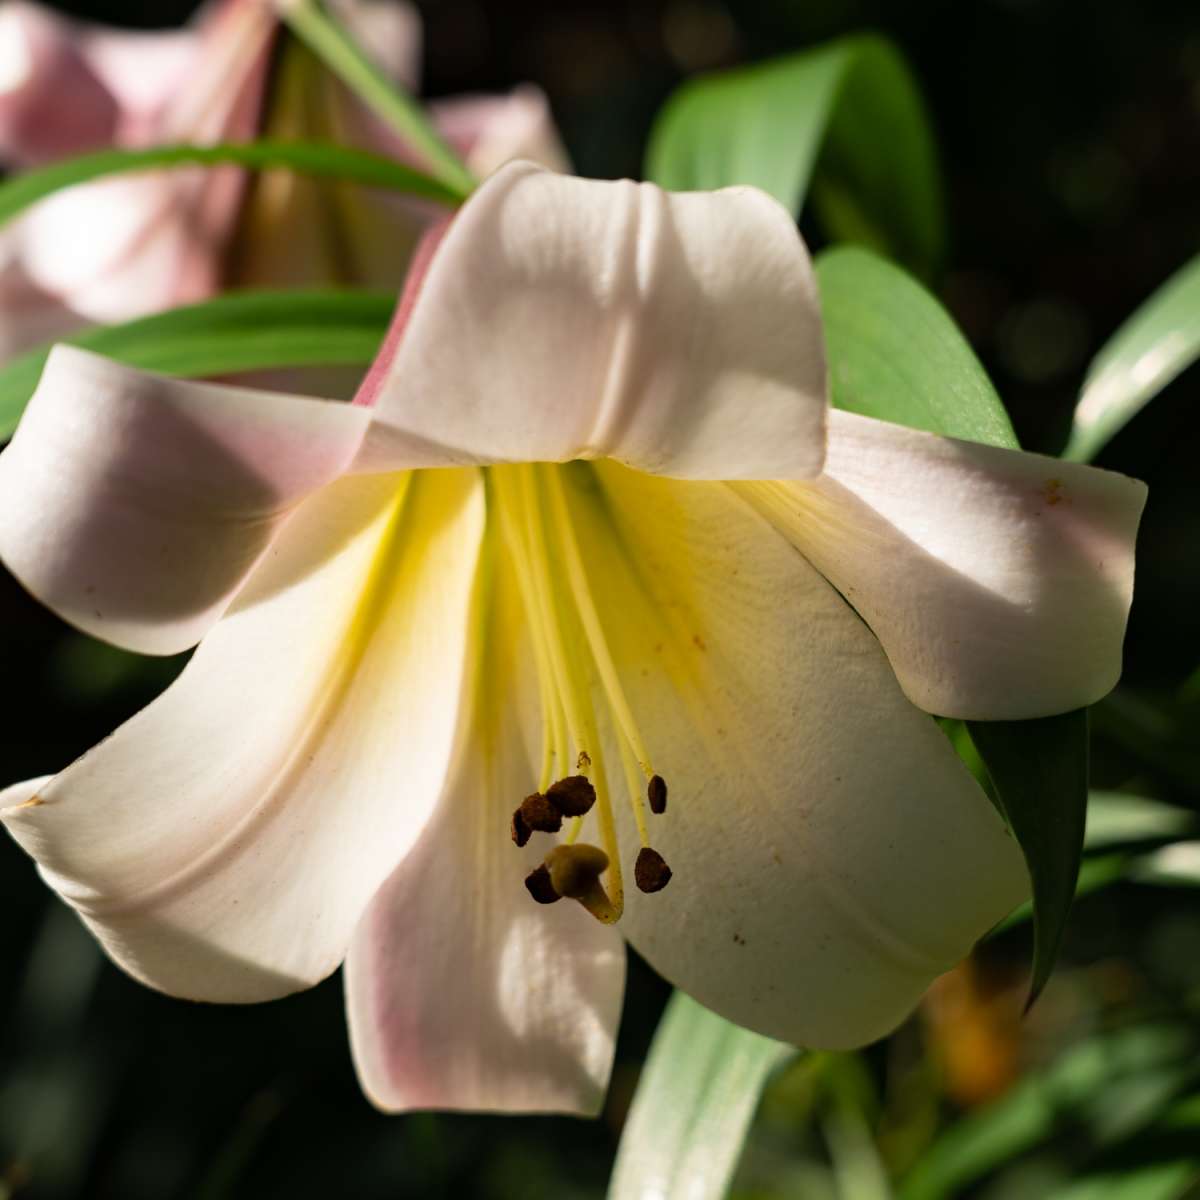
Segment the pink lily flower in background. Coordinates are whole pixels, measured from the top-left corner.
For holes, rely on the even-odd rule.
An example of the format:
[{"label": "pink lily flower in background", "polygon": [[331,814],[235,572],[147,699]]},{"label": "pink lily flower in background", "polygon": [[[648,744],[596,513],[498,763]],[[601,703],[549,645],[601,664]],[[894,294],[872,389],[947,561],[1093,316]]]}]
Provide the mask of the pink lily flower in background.
[{"label": "pink lily flower in background", "polygon": [[1046,716],[1098,700],[1117,680],[1143,486],[1113,473],[930,435],[828,409],[821,320],[810,262],[789,214],[755,189],[672,195],[645,184],[586,182],[515,163],[493,175],[419,253],[387,343],[353,405],[159,378],[59,347],[0,466],[0,557],[34,595],[80,629],[132,650],[169,654],[200,643],[184,674],[158,700],[63,772],[0,792],[0,819],[123,968],[152,987],[198,1000],[258,1002],[315,984],[344,962],[352,1048],[365,1091],[379,1107],[595,1112],[607,1081],[624,979],[623,935],[668,979],[732,1021],[802,1046],[850,1048],[894,1029],[928,985],[1029,892],[1022,856],[994,810],[928,714],[990,719]]},{"label": "pink lily flower in background", "polygon": [[[120,32],[80,25],[39,6],[9,0],[0,10],[0,153],[14,165],[30,165],[109,146],[132,148],[173,141],[211,142],[249,139],[256,127],[276,18],[258,0],[227,0],[204,10],[192,29],[159,33]],[[118,321],[211,295],[218,286],[220,254],[241,200],[242,172],[196,169],[98,181],[51,196],[2,235],[3,276],[0,280],[0,353],[10,354],[40,340],[98,322]]]},{"label": "pink lily flower in background", "polygon": [[[240,169],[161,171],[85,184],[48,198],[0,236],[0,357],[97,322],[117,322],[209,297],[225,286],[277,286],[344,282],[399,287],[412,245],[432,214],[414,205],[273,171],[249,181]],[[23,0],[0,4],[0,158],[13,166],[32,166],[107,147],[136,148],[171,142],[206,144],[265,136],[340,138],[414,163],[412,153],[319,65],[291,85],[271,64],[280,24],[270,0],[217,0],[204,8],[188,29],[157,32],[122,31],[87,25]],[[481,175],[518,155],[566,169],[544,95],[526,86],[506,96],[450,98],[434,106],[448,136]],[[396,82],[414,88],[419,74],[421,32],[414,8],[384,0],[340,0],[334,9]],[[352,265],[335,267],[321,248],[331,242],[359,246]],[[329,214],[319,209],[330,194],[347,197],[336,238],[328,234]],[[394,249],[388,256],[370,252],[383,243]]]}]

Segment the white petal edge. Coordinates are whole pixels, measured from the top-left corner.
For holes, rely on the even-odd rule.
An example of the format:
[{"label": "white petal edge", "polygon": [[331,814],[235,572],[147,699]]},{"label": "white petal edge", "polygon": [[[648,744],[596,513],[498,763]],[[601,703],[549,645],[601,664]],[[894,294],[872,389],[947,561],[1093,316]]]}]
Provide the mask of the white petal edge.
[{"label": "white petal edge", "polygon": [[460,210],[432,261],[415,302],[359,402],[374,406],[375,420],[363,452],[363,464],[399,467],[611,457],[645,472],[695,478],[807,478],[819,472],[824,452],[826,372],[817,293],[810,260],[789,214],[766,194],[750,188],[671,195],[649,184],[581,180],[513,162],[494,174]]},{"label": "white petal edge", "polygon": [[1123,636],[1132,595],[1136,531],[1146,495],[1145,485],[1123,475],[1032,454],[946,438],[837,410],[831,414],[828,456],[822,478],[783,487],[745,489],[794,544],[849,600],[877,635],[907,696],[919,707],[939,715],[989,720],[1033,718],[1091,704],[1111,690],[1120,674]]},{"label": "white petal edge", "polygon": [[[648,896],[627,885],[622,931],[654,968],[706,1006],[744,1027],[802,1046],[843,1050],[884,1036],[903,1020],[932,979],[955,964],[989,928],[1028,895],[1028,877],[1017,845],[933,721],[906,701],[876,640],[833,589],[767,524],[725,488],[707,484],[672,484],[597,464],[602,499],[582,486],[571,495],[600,613],[635,718],[670,792],[666,814],[648,817],[650,841],[675,872],[665,890]],[[627,805],[617,804],[624,848],[631,859],[639,843]]]},{"label": "white petal edge", "polygon": [[537,773],[515,717],[519,696],[527,695],[516,675],[529,654],[514,608],[515,585],[500,563],[492,579],[475,717],[460,750],[458,767],[420,841],[374,898],[351,943],[344,972],[352,1050],[363,1090],[377,1107],[390,1112],[424,1109],[595,1114],[602,1104],[611,1065],[625,977],[625,949],[618,931],[583,917],[573,904],[534,904],[521,881],[549,847],[538,839],[520,851],[511,842],[509,823],[515,803],[536,787]]},{"label": "white petal edge", "polygon": [[170,654],[194,645],[222,613],[296,504],[341,474],[357,450],[368,420],[364,411],[326,401],[172,379],[128,368],[70,346],[55,347],[10,446],[0,456],[0,559],[34,596],[82,631],[145,654]]},{"label": "white petal edge", "polygon": [[207,637],[178,681],[158,700],[21,804],[0,811],[0,821],[37,862],[46,881],[77,910],[118,965],[148,985],[178,996],[220,1002],[261,1001],[311,985],[335,969],[370,898],[420,835],[444,784],[460,719],[469,613],[483,524],[482,487],[473,472],[442,472],[413,483],[390,476],[340,481],[303,506],[230,614]]}]

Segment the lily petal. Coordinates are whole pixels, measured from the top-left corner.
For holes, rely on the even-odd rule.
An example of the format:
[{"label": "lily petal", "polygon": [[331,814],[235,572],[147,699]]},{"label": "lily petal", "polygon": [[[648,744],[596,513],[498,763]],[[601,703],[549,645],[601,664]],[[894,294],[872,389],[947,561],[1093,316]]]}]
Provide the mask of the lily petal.
[{"label": "lily petal", "polygon": [[680,477],[723,478],[810,477],[824,459],[825,367],[817,297],[810,262],[790,215],[766,194],[745,187],[713,193],[668,194],[651,185],[579,180],[517,162],[503,168],[478,190],[458,215],[434,256],[419,295],[389,344],[392,354],[370,378],[358,401],[374,405],[375,417],[363,462],[398,466],[612,457],[644,471]]},{"label": "lily petal", "polygon": [[[218,281],[221,255],[241,196],[244,173],[234,168],[178,170],[96,181],[60,192],[40,203],[17,224],[23,266],[32,282],[88,321],[118,321],[212,294]],[[108,140],[121,147],[135,147],[166,141],[210,142],[247,139],[254,133],[275,19],[270,7],[255,0],[231,0],[208,8],[191,31],[131,35],[97,28],[68,26],[59,36],[74,41],[74,53],[91,71],[115,112]],[[71,90],[68,104],[60,94],[31,97],[29,104],[54,102],[29,118],[50,129],[62,113],[89,102]]]},{"label": "lily petal", "polygon": [[303,506],[230,614],[207,637],[178,681],[158,700],[21,804],[2,810],[0,820],[36,861],[48,883],[76,908],[116,961],[139,980],[175,995],[221,1002],[260,1001],[311,985],[335,969],[372,894],[418,838],[442,788],[459,720],[468,621],[483,522],[482,488],[473,473],[447,472],[413,481],[384,477],[340,481]]},{"label": "lily petal", "polygon": [[579,920],[573,905],[540,906],[532,902],[521,880],[541,859],[535,845],[517,852],[508,831],[512,810],[538,774],[515,718],[517,683],[509,686],[519,643],[514,581],[499,567],[487,608],[494,623],[485,639],[489,659],[481,666],[475,719],[455,774],[420,841],[379,892],[357,930],[346,961],[347,1006],[354,1057],[365,1093],[384,1111],[435,1109],[596,1114],[602,1102],[611,1065],[624,982],[625,950],[617,929]]},{"label": "lily petal", "polygon": [[1122,643],[1133,587],[1135,536],[1146,493],[1143,483],[1118,474],[1035,455],[949,439],[844,412],[833,412],[825,474],[818,480],[777,490],[764,509],[789,538],[850,601],[878,636],[909,699],[929,713],[976,719],[1022,719],[1054,714],[1090,704],[1112,689],[1120,673]]},{"label": "lily petal", "polygon": [[10,162],[33,164],[95,149],[112,141],[120,115],[117,102],[81,53],[72,23],[58,14],[34,4],[11,0],[0,7],[0,156]]},{"label": "lily petal", "polygon": [[363,49],[392,80],[409,92],[417,92],[420,82],[423,45],[423,30],[420,15],[414,6],[401,0],[333,0],[332,10]]},{"label": "lily petal", "polygon": [[32,594],[78,628],[118,645],[150,654],[172,654],[193,645],[220,616],[298,502],[342,473],[361,441],[368,415],[343,404],[164,378],[128,368],[75,348],[56,346],[11,445],[0,456],[0,558]]},{"label": "lily petal", "polygon": [[[623,932],[657,970],[700,1002],[739,1024],[792,1043],[828,1049],[861,1045],[887,1033],[905,1017],[932,979],[955,964],[990,926],[1028,894],[1028,878],[1017,846],[934,722],[906,701],[875,638],[825,580],[730,489],[710,484],[671,485],[604,463],[572,490],[571,499],[600,614],[631,709],[671,793],[666,814],[648,817],[650,841],[675,872],[665,890],[649,896],[627,887]],[[632,816],[619,806],[624,846],[638,845]]]},{"label": "lily petal", "polygon": [[431,103],[430,112],[439,131],[458,151],[471,171],[481,177],[491,174],[510,161],[521,159],[564,173],[571,170],[570,161],[557,131],[546,94],[535,85],[524,84],[503,95],[482,94],[457,96]]}]

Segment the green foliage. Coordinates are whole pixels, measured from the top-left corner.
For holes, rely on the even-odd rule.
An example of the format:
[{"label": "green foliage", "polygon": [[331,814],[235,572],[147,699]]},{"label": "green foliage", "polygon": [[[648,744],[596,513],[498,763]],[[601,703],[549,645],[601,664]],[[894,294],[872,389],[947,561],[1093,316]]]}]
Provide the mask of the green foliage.
[{"label": "green foliage", "polygon": [[645,177],[673,190],[707,190],[740,183],[762,188],[799,216],[811,191],[814,210],[828,238],[864,243],[890,255],[925,277],[937,270],[944,251],[943,201],[934,140],[921,97],[901,53],[887,40],[877,36],[857,35],[755,66],[703,77],[686,83],[667,101],[653,128],[645,162]]},{"label": "green foliage", "polygon": [[637,1200],[652,1195],[658,1200],[717,1200],[725,1194],[766,1079],[794,1050],[790,1047],[742,1029],[713,1014],[682,993],[673,994],[655,1036],[622,1137],[608,1195],[610,1200]]},{"label": "green foliage", "polygon": [[[1075,1179],[1070,1190],[1064,1184],[1035,1194],[1114,1200],[1170,1200],[1184,1194],[1180,1183],[1195,1177],[1200,1151],[1184,1156],[1192,1166],[1181,1171],[1177,1153],[1157,1162],[1136,1153],[1177,1126],[1196,1105],[1176,1108],[1176,1102],[1192,1093],[1200,1081],[1195,1034],[1177,1024],[1145,1023],[1087,1039],[1067,1052],[1051,1066],[1030,1076],[997,1101],[964,1117],[941,1135],[902,1182],[898,1200],[953,1200],[989,1174],[1039,1149],[1059,1136],[1108,1153],[1118,1162],[1126,1149],[1134,1150],[1134,1164],[1098,1166]],[[1165,1170],[1137,1177],[1148,1161]]]},{"label": "green foliage", "polygon": [[1028,999],[1031,1005],[1045,986],[1057,958],[1076,887],[1082,855],[1088,796],[1088,738],[1087,713],[1085,709],[1034,721],[967,722],[968,730],[987,768],[997,798],[1026,859],[1033,886],[1035,943],[1033,976]]},{"label": "green foliage", "polygon": [[[329,289],[304,291],[252,291],[229,293],[202,303],[182,307],[119,325],[96,328],[64,340],[136,367],[172,375],[200,377],[252,370],[308,366],[369,366],[385,334],[395,301],[391,295],[362,291]],[[0,366],[0,440],[10,437],[36,385],[50,347],[43,345]]]},{"label": "green foliage", "polygon": [[1017,440],[1007,413],[988,376],[953,321],[933,295],[902,270],[869,251],[856,247],[838,247],[819,254],[816,264],[829,361],[833,405],[842,409],[930,432],[1002,447],[1017,448]]},{"label": "green foliage", "polygon": [[1103,347],[1091,365],[1075,413],[1071,437],[1062,457],[1075,461],[1090,462],[1108,442],[1153,397],[1200,356],[1200,255],[1181,268],[1132,314]]},{"label": "green foliage", "polygon": [[389,158],[343,145],[321,143],[257,141],[206,146],[178,145],[129,150],[106,149],[24,172],[0,184],[0,223],[6,222],[34,203],[62,189],[104,177],[154,169],[231,164],[254,170],[283,168],[303,174],[335,178],[454,206],[465,198],[465,193]]}]

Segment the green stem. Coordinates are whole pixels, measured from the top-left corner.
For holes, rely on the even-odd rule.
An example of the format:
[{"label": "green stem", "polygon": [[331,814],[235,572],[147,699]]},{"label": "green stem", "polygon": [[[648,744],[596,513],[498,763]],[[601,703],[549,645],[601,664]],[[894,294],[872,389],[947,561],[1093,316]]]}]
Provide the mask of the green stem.
[{"label": "green stem", "polygon": [[279,11],[291,30],[317,54],[319,58],[379,116],[387,122],[422,156],[439,179],[465,199],[477,182],[454,151],[434,129],[422,107],[414,98],[396,89],[387,77],[366,55],[345,29],[326,14],[318,0],[280,0]]}]

